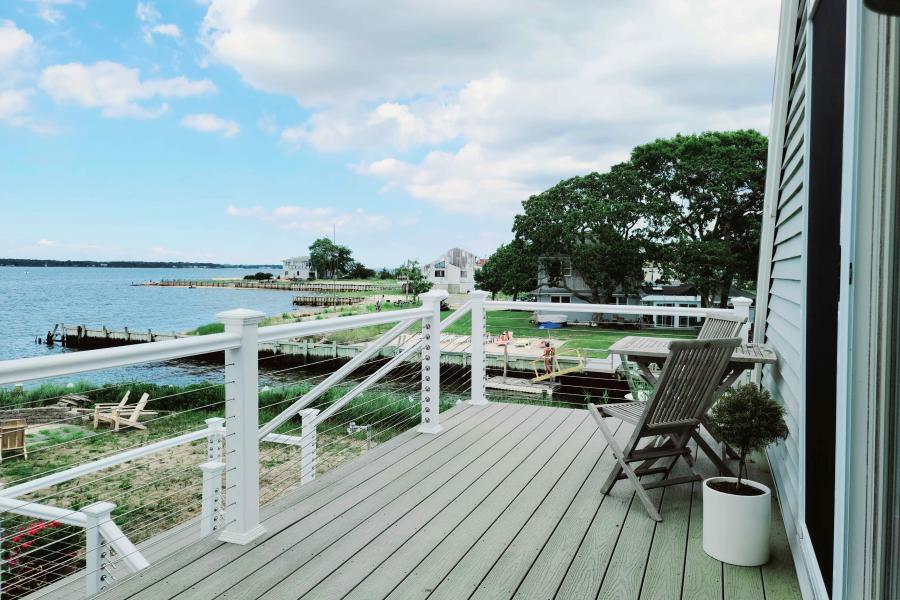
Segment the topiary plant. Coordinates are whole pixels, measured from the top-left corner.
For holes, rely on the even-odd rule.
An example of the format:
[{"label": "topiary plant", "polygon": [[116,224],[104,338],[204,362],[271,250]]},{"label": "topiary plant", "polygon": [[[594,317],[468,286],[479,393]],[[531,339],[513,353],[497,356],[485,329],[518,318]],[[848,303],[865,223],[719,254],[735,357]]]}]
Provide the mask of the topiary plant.
[{"label": "topiary plant", "polygon": [[753,384],[747,384],[726,391],[717,402],[708,415],[708,425],[717,438],[735,448],[739,454],[739,467],[737,481],[734,486],[734,493],[742,494],[742,480],[747,477],[747,464],[750,453],[754,451],[760,451],[772,443],[786,438],[789,432],[784,419],[784,410],[771,396],[768,391]]}]

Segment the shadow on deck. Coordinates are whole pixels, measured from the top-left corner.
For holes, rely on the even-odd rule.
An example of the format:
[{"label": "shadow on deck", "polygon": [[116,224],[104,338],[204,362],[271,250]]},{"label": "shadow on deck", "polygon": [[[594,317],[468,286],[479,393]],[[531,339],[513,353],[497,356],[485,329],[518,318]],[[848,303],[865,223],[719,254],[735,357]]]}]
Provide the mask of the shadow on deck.
[{"label": "shadow on deck", "polygon": [[[408,432],[263,508],[267,533],[258,542],[242,547],[209,539],[193,544],[123,580],[98,597],[105,599],[307,598],[449,598],[661,598],[801,598],[793,563],[776,506],[771,563],[761,568],[732,567],[709,558],[701,548],[701,499],[699,483],[651,491],[665,520],[657,525],[640,507],[628,482],[619,482],[606,498],[597,492],[614,461],[588,411],[495,403],[483,407],[459,406],[445,415],[445,431],[436,436]],[[630,431],[624,424],[616,434],[624,441]],[[711,474],[710,464],[701,462],[702,471]]]}]

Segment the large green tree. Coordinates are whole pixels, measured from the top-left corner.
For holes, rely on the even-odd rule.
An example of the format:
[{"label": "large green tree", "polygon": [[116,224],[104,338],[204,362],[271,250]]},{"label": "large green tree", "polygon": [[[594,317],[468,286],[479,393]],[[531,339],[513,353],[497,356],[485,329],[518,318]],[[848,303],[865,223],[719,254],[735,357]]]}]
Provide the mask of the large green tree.
[{"label": "large green tree", "polygon": [[630,162],[647,192],[653,196],[653,211],[647,215],[646,225],[661,243],[659,261],[666,275],[695,284],[705,305],[726,306],[732,285],[752,285],[756,275],[766,167],[767,139],[752,129],[728,132],[710,132],[694,135],[679,135],[670,139],[662,139],[634,148]]},{"label": "large green tree", "polygon": [[516,300],[519,294],[532,290],[537,286],[538,263],[532,251],[524,241],[519,239],[515,239],[509,243],[500,246],[489,258],[482,268],[475,271],[475,281],[480,289],[491,292],[493,298],[501,291],[510,295]]},{"label": "large green tree", "polygon": [[319,278],[330,279],[340,277],[349,272],[353,266],[352,252],[349,247],[336,244],[325,236],[314,241],[309,248],[311,266],[316,271]]},{"label": "large green tree", "polygon": [[423,273],[418,261],[414,260],[408,260],[395,271],[396,277],[404,283],[402,283],[405,293],[413,295],[416,300],[420,294],[428,291],[433,287],[433,283],[428,281]]},{"label": "large green tree", "polygon": [[652,245],[643,226],[647,216],[656,214],[655,196],[648,194],[640,175],[628,162],[613,166],[608,173],[595,173],[562,181],[546,191],[531,197],[523,203],[524,213],[516,215],[513,230],[517,238],[533,249],[533,256],[543,257],[542,270],[550,285],[567,287],[557,257],[570,263],[574,273],[581,277],[590,292],[590,297],[582,298],[593,302],[608,301],[616,290],[628,292],[637,287],[642,279],[642,266],[651,257]]}]

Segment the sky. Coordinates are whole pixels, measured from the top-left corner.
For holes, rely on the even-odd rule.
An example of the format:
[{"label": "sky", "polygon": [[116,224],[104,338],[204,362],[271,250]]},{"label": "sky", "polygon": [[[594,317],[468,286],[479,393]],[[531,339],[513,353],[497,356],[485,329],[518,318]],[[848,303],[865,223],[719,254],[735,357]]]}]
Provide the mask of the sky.
[{"label": "sky", "polygon": [[315,238],[333,234],[368,266],[394,266],[411,257],[424,262],[457,245],[484,257],[511,238],[512,219],[524,200],[566,178],[604,169],[627,158],[633,146],[679,133],[752,128],[767,134],[778,26],[778,0],[514,0],[394,1],[341,0],[0,0],[0,257],[272,263],[304,252]]}]

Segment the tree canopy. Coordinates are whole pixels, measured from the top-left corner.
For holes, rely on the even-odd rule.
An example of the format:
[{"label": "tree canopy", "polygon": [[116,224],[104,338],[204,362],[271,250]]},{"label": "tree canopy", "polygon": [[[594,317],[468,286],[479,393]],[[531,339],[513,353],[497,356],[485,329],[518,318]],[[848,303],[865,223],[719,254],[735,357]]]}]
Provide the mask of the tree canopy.
[{"label": "tree canopy", "polygon": [[[589,290],[591,302],[610,301],[613,292],[631,293],[642,283],[644,265],[657,264],[665,277],[695,284],[704,306],[726,306],[732,286],[752,283],[756,276],[766,164],[767,138],[752,130],[674,136],[634,148],[628,161],[615,165],[603,173],[594,173],[565,180],[523,202],[523,212],[515,216],[513,232],[541,270],[541,283],[552,287],[565,287],[577,294],[580,288]],[[488,271],[480,276],[487,290],[502,290],[501,276]],[[564,277],[560,264],[564,261],[571,265],[573,278]]]},{"label": "tree canopy", "polygon": [[504,292],[516,299],[520,293],[533,290],[537,284],[537,275],[538,265],[532,251],[523,240],[515,239],[508,244],[502,245],[493,253],[482,267],[475,271],[475,281],[479,289],[490,292],[493,299],[498,292]]},{"label": "tree canopy", "polygon": [[403,280],[403,286],[406,293],[411,294],[417,299],[420,294],[428,291],[433,287],[433,283],[428,281],[423,273],[418,261],[412,260],[408,260],[395,271],[397,279]]},{"label": "tree canopy", "polygon": [[652,236],[660,242],[660,265],[667,276],[695,284],[706,305],[726,306],[732,285],[752,283],[756,277],[766,169],[767,139],[752,129],[728,132],[709,132],[657,141],[634,148],[630,161],[653,198],[654,211],[647,224]]},{"label": "tree canopy", "polygon": [[310,263],[319,278],[329,279],[341,277],[352,269],[354,262],[352,258],[352,253],[349,247],[336,244],[326,237],[315,240],[309,247],[310,255]]}]

